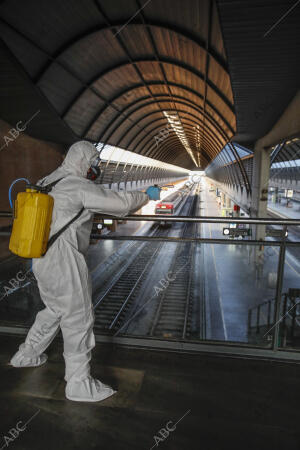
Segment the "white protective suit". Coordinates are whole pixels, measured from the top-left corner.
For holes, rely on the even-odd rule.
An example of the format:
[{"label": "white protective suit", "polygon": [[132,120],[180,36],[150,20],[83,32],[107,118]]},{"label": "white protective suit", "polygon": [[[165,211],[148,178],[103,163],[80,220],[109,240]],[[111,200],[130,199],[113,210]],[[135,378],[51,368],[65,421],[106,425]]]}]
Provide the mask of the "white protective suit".
[{"label": "white protective suit", "polygon": [[43,353],[52,341],[60,328],[63,334],[64,348],[66,390],[67,398],[80,401],[99,401],[113,394],[113,390],[90,376],[90,367],[91,351],[95,345],[93,330],[94,318],[91,297],[91,282],[85,258],[88,249],[93,217],[93,213],[102,213],[111,215],[124,216],[142,207],[150,198],[143,192],[115,192],[101,187],[86,178],[87,171],[99,153],[90,142],[82,141],[71,146],[62,165],[38,184],[46,185],[58,179],[63,178],[51,191],[54,201],[54,206],[50,237],[67,223],[84,207],[85,209],[79,218],[66,229],[49,249],[44,257],[33,260],[33,271],[37,281],[42,300],[46,307],[36,315],[36,319],[27,336],[25,342],[11,360],[11,364],[16,367],[31,367],[43,364],[47,358]]}]

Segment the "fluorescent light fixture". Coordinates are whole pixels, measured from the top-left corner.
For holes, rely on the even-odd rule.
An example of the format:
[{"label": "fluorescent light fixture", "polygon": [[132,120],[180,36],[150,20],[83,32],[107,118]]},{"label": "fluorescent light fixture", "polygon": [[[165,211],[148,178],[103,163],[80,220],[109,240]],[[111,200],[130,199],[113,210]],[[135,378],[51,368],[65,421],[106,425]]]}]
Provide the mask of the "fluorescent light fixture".
[{"label": "fluorescent light fixture", "polygon": [[164,111],[163,112],[164,114],[172,128],[181,142],[187,152],[196,166],[200,166],[199,165],[196,160],[193,152],[190,146],[186,136],[180,119],[177,113],[169,114],[168,112]]}]

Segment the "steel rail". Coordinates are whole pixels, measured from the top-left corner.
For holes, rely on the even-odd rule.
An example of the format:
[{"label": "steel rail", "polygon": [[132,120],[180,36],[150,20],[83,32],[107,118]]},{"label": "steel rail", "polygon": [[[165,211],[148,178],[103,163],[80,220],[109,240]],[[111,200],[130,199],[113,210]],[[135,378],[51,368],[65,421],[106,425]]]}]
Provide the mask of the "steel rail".
[{"label": "steel rail", "polygon": [[[96,318],[95,325],[98,326],[99,319],[97,315],[101,314],[101,308],[103,309],[102,313],[107,309],[107,305],[103,305],[107,296],[112,294],[113,290],[121,280],[123,274],[139,258],[144,258],[144,255],[148,261],[147,263],[134,281],[133,285],[129,287],[130,289],[125,295],[125,299],[120,306],[120,307],[112,316],[109,320],[108,326],[108,330],[112,330],[115,325],[124,311],[128,306],[133,296],[140,287],[140,283],[148,268],[159,252],[164,244],[163,238],[162,240],[156,241],[160,244],[155,249],[143,246],[135,258],[127,267],[120,270],[103,294],[98,298],[94,308],[96,311]],[[157,227],[153,234],[153,237],[159,237],[156,235],[162,234],[161,239],[165,234],[169,234],[168,230],[163,231]],[[184,198],[184,205],[189,197]],[[94,235],[96,239],[100,236],[98,235]],[[127,282],[126,287],[127,289],[128,284]]]},{"label": "steel rail", "polygon": [[[169,313],[166,307],[167,305],[171,306],[170,299],[170,284],[164,291],[161,297],[154,316],[149,334],[150,336],[154,336],[157,332],[157,330],[162,322],[170,322],[170,317],[168,318]],[[172,317],[171,324],[175,317],[177,321],[183,321],[183,328],[173,332],[181,334],[181,338],[185,338],[188,321],[188,317],[190,304],[190,292],[193,273],[188,269],[186,288],[187,287],[183,317],[179,317],[181,313],[177,313]],[[181,258],[186,257],[189,261],[193,253],[192,243],[188,242],[186,247],[183,249],[178,245],[175,252],[171,266],[170,272],[175,272],[176,264],[178,264],[179,257]],[[189,213],[191,215],[197,204],[197,199],[194,195],[189,206]],[[180,236],[183,237],[188,231],[191,224],[185,223]],[[172,285],[176,284],[176,279],[172,284]],[[166,311],[163,311],[163,307],[165,307]],[[196,230],[192,233],[195,234]],[[194,224],[192,224],[192,225],[194,229]],[[176,298],[175,303],[176,305]]]},{"label": "steel rail", "polygon": [[135,292],[136,288],[138,288],[141,280],[142,280],[143,276],[147,273],[148,269],[152,265],[153,261],[157,256],[162,247],[163,243],[161,243],[161,245],[156,248],[150,257],[147,263],[135,282],[131,290],[122,304],[118,312],[117,313],[114,317],[109,326],[109,329],[112,329],[114,327],[120,316],[129,302]]},{"label": "steel rail", "polygon": [[[119,240],[124,241],[128,240],[139,241],[153,241],[176,242],[178,243],[183,242],[188,242],[209,243],[231,245],[229,244],[248,245],[273,246],[281,246],[281,241],[252,240],[223,239],[213,238],[194,238],[172,237],[161,237],[139,236],[100,236],[96,234],[91,236],[92,239],[107,240]],[[285,246],[295,247],[299,247],[300,241],[287,241]]]},{"label": "steel rail", "polygon": [[[111,330],[113,326],[125,308],[127,308],[132,297],[138,287],[142,277],[145,273],[146,267],[148,268],[148,264],[161,248],[164,244],[162,241],[156,248],[144,246],[141,248],[127,267],[119,272],[118,277],[114,277],[113,281],[109,286],[101,297],[101,298],[96,301],[97,309],[95,307],[95,313],[96,317],[95,324],[96,328],[101,328],[101,330]],[[114,304],[117,308],[115,312],[109,312],[109,308],[113,304],[108,300],[115,297],[114,290],[120,286],[121,291],[125,298],[119,301],[115,300]],[[122,281],[122,276],[123,276],[136,265],[136,261],[140,262],[137,267],[141,266],[141,270],[137,270],[137,272],[132,274],[132,278],[128,279],[126,276]],[[104,319],[105,314],[108,311],[110,317]],[[161,232],[157,227],[154,234]],[[144,261],[147,261],[146,265],[140,264]],[[104,320],[105,324],[101,323]]]}]

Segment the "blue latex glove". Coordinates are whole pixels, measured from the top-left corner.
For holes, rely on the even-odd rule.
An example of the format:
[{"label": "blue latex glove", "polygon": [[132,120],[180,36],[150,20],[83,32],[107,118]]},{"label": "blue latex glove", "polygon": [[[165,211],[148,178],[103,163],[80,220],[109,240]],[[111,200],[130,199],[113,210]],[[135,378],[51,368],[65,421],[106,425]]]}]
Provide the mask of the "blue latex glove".
[{"label": "blue latex glove", "polygon": [[151,186],[146,190],[146,194],[147,194],[150,200],[160,200],[160,194],[161,188],[160,188],[157,186]]}]

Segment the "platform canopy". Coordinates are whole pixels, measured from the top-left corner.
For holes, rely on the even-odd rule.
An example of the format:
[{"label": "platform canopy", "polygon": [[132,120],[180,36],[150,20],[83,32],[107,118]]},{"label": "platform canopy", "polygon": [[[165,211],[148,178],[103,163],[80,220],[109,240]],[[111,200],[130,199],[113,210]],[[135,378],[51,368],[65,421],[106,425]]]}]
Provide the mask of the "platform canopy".
[{"label": "platform canopy", "polygon": [[[10,70],[0,75],[0,97],[10,100],[0,105],[0,117],[12,123],[20,119],[20,110],[30,118],[38,95],[41,112],[32,123],[30,132],[34,137],[70,144],[80,138],[124,148],[136,153],[190,169],[205,168],[232,137],[251,145],[279,116],[294,90],[295,84],[290,75],[291,68],[298,63],[288,27],[288,44],[284,33],[278,39],[279,27],[264,39],[262,35],[275,20],[283,8],[289,8],[289,2],[254,1],[166,0],[54,0],[46,2],[37,0],[18,1],[12,0],[0,4],[0,35],[4,44],[0,50],[2,61],[11,53],[17,76]],[[284,22],[285,31],[288,24],[296,22],[292,13]],[[274,39],[281,52],[273,48]],[[253,38],[258,24],[257,39]],[[262,98],[262,86],[267,98]],[[285,85],[280,83],[285,75]],[[286,46],[288,53],[282,56]],[[9,98],[7,86],[11,88]],[[263,65],[265,58],[267,70]]]}]

